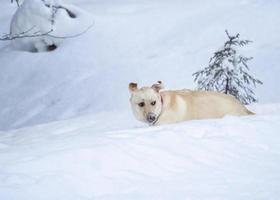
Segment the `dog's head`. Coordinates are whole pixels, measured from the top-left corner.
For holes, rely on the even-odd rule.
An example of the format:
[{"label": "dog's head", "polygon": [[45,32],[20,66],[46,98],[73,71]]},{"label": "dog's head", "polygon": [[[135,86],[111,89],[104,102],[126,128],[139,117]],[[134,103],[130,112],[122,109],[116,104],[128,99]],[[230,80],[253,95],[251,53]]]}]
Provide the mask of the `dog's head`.
[{"label": "dog's head", "polygon": [[141,121],[146,122],[150,124],[154,124],[157,120],[161,112],[162,106],[161,97],[159,91],[164,88],[163,87],[162,82],[158,80],[158,83],[154,84],[150,87],[145,87],[138,89],[136,83],[130,83],[129,86],[129,90],[131,94],[130,102],[132,107],[133,112],[136,118]]}]

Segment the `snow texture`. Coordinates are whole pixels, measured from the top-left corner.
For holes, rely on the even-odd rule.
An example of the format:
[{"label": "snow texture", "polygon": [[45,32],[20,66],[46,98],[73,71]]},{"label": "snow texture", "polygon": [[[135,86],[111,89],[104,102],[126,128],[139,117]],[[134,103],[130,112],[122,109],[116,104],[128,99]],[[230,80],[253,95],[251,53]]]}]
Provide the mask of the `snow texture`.
[{"label": "snow texture", "polygon": [[[148,127],[138,124],[129,113],[112,112],[89,116],[16,130],[0,133],[0,199],[10,200],[15,199],[57,200],[61,199],[74,200],[101,199],[220,199],[261,199],[278,199],[280,192],[280,175],[279,171],[280,159],[279,135],[280,123],[280,114],[267,113],[267,107],[258,106],[253,109],[258,111],[258,116],[238,117],[228,116],[222,119],[192,121],[171,125]],[[280,112],[280,104],[270,105],[278,113]]]}]

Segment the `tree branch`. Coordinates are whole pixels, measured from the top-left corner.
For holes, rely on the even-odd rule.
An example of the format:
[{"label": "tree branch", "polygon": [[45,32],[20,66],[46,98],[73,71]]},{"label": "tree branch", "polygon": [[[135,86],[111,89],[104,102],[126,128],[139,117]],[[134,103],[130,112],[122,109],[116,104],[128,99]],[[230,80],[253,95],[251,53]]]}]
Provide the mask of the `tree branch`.
[{"label": "tree branch", "polygon": [[52,32],[53,30],[51,29],[50,31],[43,33],[41,33],[38,31],[29,35],[30,34],[26,34],[35,28],[35,26],[33,27],[28,30],[18,34],[14,35],[8,34],[3,34],[5,35],[0,38],[0,41],[6,41],[22,38],[27,38],[36,37],[45,36]]},{"label": "tree branch", "polygon": [[89,26],[83,31],[77,34],[68,36],[58,36],[50,34],[52,31],[53,33],[53,29],[44,33],[40,33],[40,31],[34,32],[36,33],[28,34],[28,33],[35,28],[35,26],[29,29],[28,30],[18,34],[12,36],[11,34],[4,34],[1,38],[0,36],[0,41],[8,41],[17,39],[28,38],[36,37],[47,36],[54,38],[61,39],[65,39],[78,37],[84,34],[91,29],[94,25],[94,20],[90,26]]},{"label": "tree branch", "polygon": [[[18,7],[19,7],[19,0],[15,0],[15,1],[16,2]],[[12,2],[13,4],[14,0],[11,0],[11,4]]]}]

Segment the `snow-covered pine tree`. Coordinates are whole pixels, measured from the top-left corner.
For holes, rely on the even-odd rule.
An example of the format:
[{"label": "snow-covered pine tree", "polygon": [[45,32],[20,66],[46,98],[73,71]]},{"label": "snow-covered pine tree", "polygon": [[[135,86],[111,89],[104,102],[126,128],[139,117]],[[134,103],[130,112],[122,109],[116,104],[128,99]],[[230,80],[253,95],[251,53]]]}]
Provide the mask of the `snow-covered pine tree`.
[{"label": "snow-covered pine tree", "polygon": [[200,90],[215,91],[222,92],[226,94],[230,94],[234,96],[244,104],[249,104],[253,102],[257,102],[253,89],[253,87],[255,88],[257,84],[262,84],[262,82],[249,74],[249,67],[247,62],[254,58],[250,57],[246,57],[238,53],[238,48],[242,47],[252,42],[253,41],[247,40],[241,40],[238,34],[231,36],[226,29],[226,34],[228,38],[221,49],[215,52],[213,58],[212,56],[207,67],[193,74],[195,78],[194,81],[197,82],[197,88]]}]

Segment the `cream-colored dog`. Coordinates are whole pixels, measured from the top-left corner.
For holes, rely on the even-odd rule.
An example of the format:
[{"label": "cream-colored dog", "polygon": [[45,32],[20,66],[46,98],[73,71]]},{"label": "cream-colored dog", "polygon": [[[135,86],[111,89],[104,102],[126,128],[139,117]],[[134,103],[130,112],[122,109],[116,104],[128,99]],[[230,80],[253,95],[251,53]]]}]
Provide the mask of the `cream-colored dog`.
[{"label": "cream-colored dog", "polygon": [[216,118],[221,118],[227,115],[234,115],[238,116],[255,114],[250,111],[236,99],[232,96],[216,92],[184,90],[168,91],[159,92],[163,87],[160,81],[150,87],[145,87],[138,89],[136,83],[129,83],[129,91],[131,92],[131,96],[130,100],[133,112],[136,118],[141,121],[146,122],[152,125],[159,124],[163,124],[179,122],[189,120]]}]

